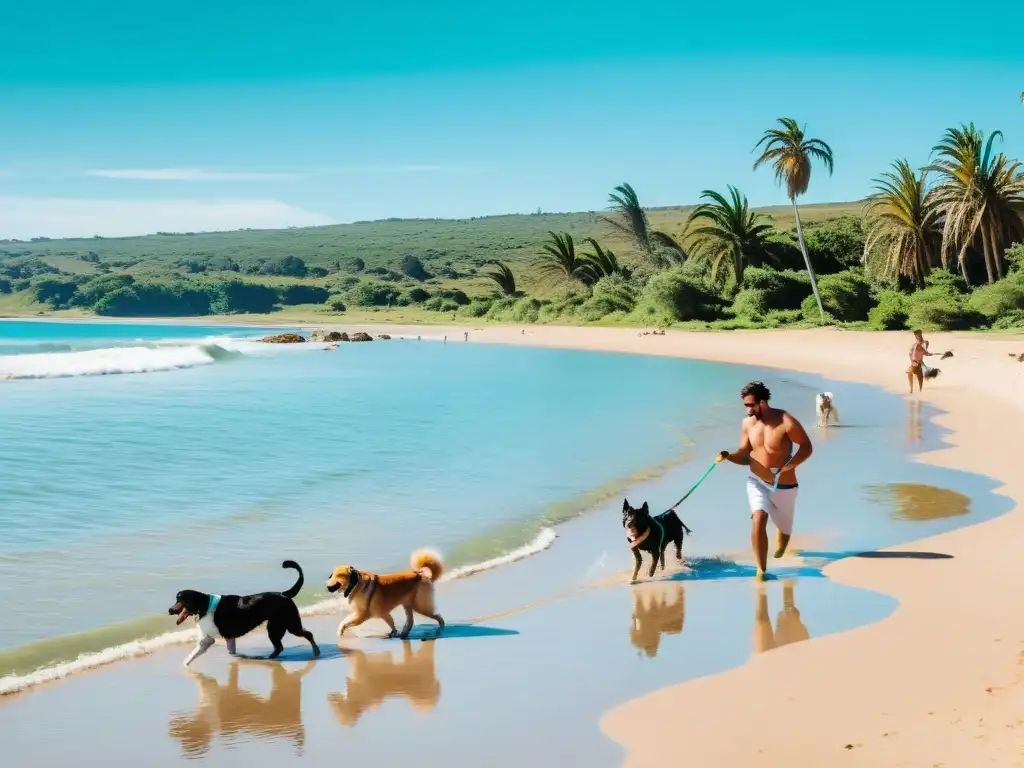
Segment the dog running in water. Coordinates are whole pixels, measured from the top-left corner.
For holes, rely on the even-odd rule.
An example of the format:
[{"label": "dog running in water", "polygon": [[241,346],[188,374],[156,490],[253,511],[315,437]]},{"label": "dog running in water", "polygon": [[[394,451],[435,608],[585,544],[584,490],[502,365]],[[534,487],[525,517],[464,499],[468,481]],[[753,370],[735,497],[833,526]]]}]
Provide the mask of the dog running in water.
[{"label": "dog running in water", "polygon": [[[337,566],[326,582],[327,591],[334,593],[340,589],[354,611],[339,624],[337,633],[339,637],[349,628],[359,625],[371,618],[378,618],[389,624],[391,637],[407,638],[413,625],[413,611],[438,622],[440,632],[445,626],[444,620],[436,611],[434,603],[434,584],[444,572],[444,564],[439,554],[427,549],[417,549],[410,557],[411,570],[381,575],[357,569],[350,565]],[[400,606],[405,610],[406,624],[399,634],[390,612]]]},{"label": "dog running in water", "polygon": [[662,572],[665,567],[665,550],[670,541],[675,545],[677,560],[682,561],[683,536],[693,533],[681,520],[673,509],[655,516],[650,514],[647,501],[639,508],[633,508],[625,498],[622,510],[622,524],[626,531],[634,557],[635,565],[631,579],[631,583],[635,582],[642,563],[642,550],[651,553],[653,560],[647,577],[653,577],[660,560]]},{"label": "dog running in water", "polygon": [[818,427],[828,427],[830,422],[839,425],[839,413],[834,401],[834,395],[830,392],[825,392],[816,394],[816,419]]}]

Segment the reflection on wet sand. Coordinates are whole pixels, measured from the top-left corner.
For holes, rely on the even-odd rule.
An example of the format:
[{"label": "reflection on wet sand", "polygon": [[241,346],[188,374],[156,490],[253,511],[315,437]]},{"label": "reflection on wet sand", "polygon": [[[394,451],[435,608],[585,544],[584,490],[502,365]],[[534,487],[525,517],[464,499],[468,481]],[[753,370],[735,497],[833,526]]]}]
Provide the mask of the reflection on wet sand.
[{"label": "reflection on wet sand", "polygon": [[269,697],[264,697],[241,688],[238,681],[240,663],[236,661],[230,665],[227,684],[222,686],[216,678],[192,670],[188,672],[199,686],[199,706],[193,714],[172,716],[169,726],[170,735],[180,742],[186,757],[193,757],[205,754],[218,734],[232,740],[239,736],[250,735],[267,740],[286,739],[294,744],[297,754],[301,754],[305,741],[305,732],[301,715],[301,679],[314,667],[311,661],[297,671],[289,671],[280,663],[252,665],[270,668],[271,688]]},{"label": "reflection on wet sand", "polygon": [[923,434],[921,414],[922,410],[922,401],[916,398],[907,400],[908,419],[907,426],[907,442],[911,444],[919,444],[923,439]]},{"label": "reflection on wet sand", "polygon": [[777,616],[774,631],[770,620],[767,595],[767,590],[763,584],[757,585],[755,603],[755,624],[753,636],[753,648],[755,653],[762,653],[789,644],[809,639],[810,635],[800,617],[800,613],[795,604],[794,589],[795,581],[786,580],[782,582],[783,605]]},{"label": "reflection on wet sand", "polygon": [[630,630],[631,644],[652,658],[657,655],[663,634],[682,634],[685,615],[685,595],[683,585],[677,581],[657,581],[638,584],[632,588],[633,609]]},{"label": "reflection on wet sand", "polygon": [[342,649],[342,653],[348,660],[349,674],[345,693],[328,694],[328,701],[339,724],[348,727],[354,726],[367,711],[379,707],[387,698],[406,698],[418,711],[428,711],[435,708],[440,698],[440,685],[435,673],[435,640],[416,642],[416,651],[411,641],[402,641],[401,660],[397,661],[392,652],[368,653],[354,648]]},{"label": "reflection on wet sand", "polygon": [[921,484],[905,483],[890,483],[866,486],[867,496],[870,501],[886,507],[893,518],[898,520],[921,521],[940,519],[961,516],[969,514],[971,501],[970,497],[950,489]]}]

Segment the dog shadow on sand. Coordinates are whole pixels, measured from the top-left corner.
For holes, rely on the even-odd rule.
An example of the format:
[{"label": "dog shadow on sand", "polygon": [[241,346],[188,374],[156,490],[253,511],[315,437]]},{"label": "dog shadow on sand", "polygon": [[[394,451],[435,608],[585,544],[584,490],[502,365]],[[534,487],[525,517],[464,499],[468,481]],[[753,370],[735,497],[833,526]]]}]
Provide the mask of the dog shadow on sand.
[{"label": "dog shadow on sand", "polygon": [[[172,715],[169,725],[169,735],[180,743],[185,757],[192,758],[206,754],[217,736],[233,741],[247,736],[265,740],[280,739],[291,743],[297,755],[301,755],[305,744],[305,733],[301,713],[301,694],[302,678],[315,666],[311,661],[293,672],[276,662],[264,663],[233,660],[229,666],[227,684],[221,684],[215,677],[190,669],[188,673],[198,686],[199,704],[193,713]],[[268,668],[270,676],[270,692],[268,696],[259,695],[239,686],[239,669],[243,664]]]},{"label": "dog shadow on sand", "polygon": [[401,650],[370,652],[354,648],[340,648],[341,655],[349,660],[345,691],[328,694],[327,699],[336,720],[342,727],[354,727],[367,712],[379,708],[387,699],[405,699],[419,712],[431,711],[437,706],[442,691],[435,670],[436,642],[460,638],[506,636],[519,634],[516,630],[504,629],[469,624],[461,625],[449,625],[439,634],[433,626],[414,626],[408,639],[384,638],[401,644]]}]

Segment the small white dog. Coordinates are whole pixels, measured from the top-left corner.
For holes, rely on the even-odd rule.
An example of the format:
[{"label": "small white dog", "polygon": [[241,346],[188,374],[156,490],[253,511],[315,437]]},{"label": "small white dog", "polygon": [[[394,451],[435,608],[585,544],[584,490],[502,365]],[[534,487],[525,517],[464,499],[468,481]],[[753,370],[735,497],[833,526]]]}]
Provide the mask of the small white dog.
[{"label": "small white dog", "polygon": [[837,425],[840,423],[838,410],[834,402],[833,394],[829,392],[816,394],[817,427],[828,427],[830,422]]}]

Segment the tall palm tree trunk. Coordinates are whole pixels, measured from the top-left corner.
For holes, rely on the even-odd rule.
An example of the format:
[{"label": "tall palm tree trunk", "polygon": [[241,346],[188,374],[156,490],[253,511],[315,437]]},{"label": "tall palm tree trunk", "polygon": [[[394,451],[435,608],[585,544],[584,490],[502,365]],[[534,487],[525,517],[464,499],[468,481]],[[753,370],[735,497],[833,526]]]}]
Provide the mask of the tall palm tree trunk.
[{"label": "tall palm tree trunk", "polygon": [[996,270],[997,279],[1002,279],[1004,275],[1003,253],[1000,253],[998,234],[996,224],[994,217],[990,217],[987,223],[989,231],[989,241]]},{"label": "tall palm tree trunk", "polygon": [[987,275],[987,282],[991,284],[995,282],[992,250],[989,238],[989,231],[983,222],[981,227],[982,251],[984,261]]},{"label": "tall palm tree trunk", "polygon": [[791,200],[794,210],[798,239],[801,251],[810,279],[812,290],[818,306],[822,325],[826,322],[823,307],[818,290],[815,274],[811,265],[803,235],[802,226],[795,197],[791,198]]}]

